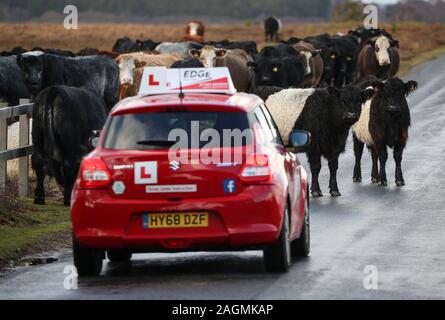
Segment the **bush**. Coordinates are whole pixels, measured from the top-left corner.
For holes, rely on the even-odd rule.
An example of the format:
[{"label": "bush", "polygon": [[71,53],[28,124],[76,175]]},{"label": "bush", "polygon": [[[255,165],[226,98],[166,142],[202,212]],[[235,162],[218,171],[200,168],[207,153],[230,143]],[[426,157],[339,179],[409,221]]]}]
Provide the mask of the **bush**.
[{"label": "bush", "polygon": [[363,11],[364,7],[361,2],[353,1],[346,1],[348,2],[339,3],[334,6],[332,14],[332,18],[333,22],[342,22],[363,21],[364,17]]}]

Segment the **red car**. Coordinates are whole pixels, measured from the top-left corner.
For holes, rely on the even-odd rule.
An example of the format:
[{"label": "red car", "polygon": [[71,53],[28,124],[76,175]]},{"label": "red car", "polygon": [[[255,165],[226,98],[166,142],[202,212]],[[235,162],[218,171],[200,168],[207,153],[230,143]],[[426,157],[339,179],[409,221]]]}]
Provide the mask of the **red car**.
[{"label": "red car", "polygon": [[[288,270],[292,256],[308,256],[310,246],[310,235],[307,174],[294,153],[288,151],[263,101],[256,96],[242,93],[224,94],[195,94],[182,95],[172,94],[154,95],[127,99],[114,108],[96,144],[96,149],[83,160],[72,194],[73,251],[75,265],[80,276],[92,276],[100,274],[105,253],[111,261],[129,261],[134,253],[159,252],[264,250],[265,270],[272,272],[284,272]],[[247,132],[243,139],[232,139],[229,144],[209,147],[207,135],[224,134],[230,131]],[[180,137],[182,132],[192,136],[199,133],[200,141],[186,136],[181,159],[172,161],[171,156],[179,154],[173,145],[178,139],[172,141],[170,135],[174,130]],[[293,148],[309,144],[310,136],[307,132],[292,132],[290,139]],[[213,163],[201,159],[204,155],[213,157]],[[224,155],[231,160],[225,161],[220,157],[214,155]]]}]

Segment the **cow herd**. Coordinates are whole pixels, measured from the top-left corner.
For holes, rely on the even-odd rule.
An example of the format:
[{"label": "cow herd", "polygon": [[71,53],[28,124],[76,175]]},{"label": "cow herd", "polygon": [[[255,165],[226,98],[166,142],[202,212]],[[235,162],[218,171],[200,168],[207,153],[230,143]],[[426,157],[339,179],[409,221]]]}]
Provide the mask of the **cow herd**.
[{"label": "cow herd", "polygon": [[387,147],[393,148],[396,165],[396,183],[399,187],[405,184],[401,167],[402,156],[408,137],[410,115],[406,97],[418,86],[415,81],[404,82],[396,77],[399,67],[398,42],[386,30],[358,28],[345,35],[318,35],[279,41],[281,22],[273,17],[265,21],[266,40],[278,41],[259,50],[255,41],[204,41],[206,27],[197,19],[188,24],[184,34],[178,42],[161,42],[123,38],[117,40],[110,52],[87,47],[76,54],[65,50],[35,48],[30,51],[19,48],[0,54],[0,98],[17,105],[18,99],[29,97],[34,101],[32,141],[34,146],[32,164],[38,179],[34,202],[45,204],[43,182],[46,175],[55,176],[59,184],[65,188],[64,203],[69,206],[71,189],[82,157],[89,151],[88,138],[91,132],[102,128],[107,114],[118,101],[137,94],[144,67],[161,66],[171,68],[199,68],[228,67],[237,91],[257,94],[262,98],[272,114],[283,137],[287,137],[292,129],[308,130],[312,135],[312,144],[301,151],[307,152],[312,174],[311,195],[318,197],[323,195],[318,180],[323,156],[328,162],[331,175],[329,185],[331,196],[341,196],[336,178],[340,153],[344,153],[348,135],[352,128],[356,161],[353,176],[354,182],[362,182],[361,159],[365,144],[370,149],[372,156],[372,182],[387,186],[385,167],[388,156]]}]

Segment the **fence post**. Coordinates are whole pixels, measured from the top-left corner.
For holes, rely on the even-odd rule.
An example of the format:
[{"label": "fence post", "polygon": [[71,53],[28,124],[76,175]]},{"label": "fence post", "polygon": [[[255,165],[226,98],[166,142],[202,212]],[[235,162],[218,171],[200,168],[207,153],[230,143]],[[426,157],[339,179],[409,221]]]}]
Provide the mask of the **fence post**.
[{"label": "fence post", "polygon": [[[29,156],[27,156],[19,159],[19,177],[18,188],[19,188],[18,192],[20,197],[24,197],[28,196],[29,176]],[[29,133],[30,135],[29,126],[29,115],[26,114],[19,117],[19,147],[21,147],[29,145]],[[20,99],[19,105],[27,104],[31,101],[28,99]]]},{"label": "fence post", "polygon": [[[6,150],[7,148],[8,132],[7,119],[0,119],[0,151]],[[4,188],[6,185],[7,166],[7,162],[6,161],[4,162],[0,162],[0,188]],[[8,106],[8,104],[0,101],[0,108],[3,108]]]}]

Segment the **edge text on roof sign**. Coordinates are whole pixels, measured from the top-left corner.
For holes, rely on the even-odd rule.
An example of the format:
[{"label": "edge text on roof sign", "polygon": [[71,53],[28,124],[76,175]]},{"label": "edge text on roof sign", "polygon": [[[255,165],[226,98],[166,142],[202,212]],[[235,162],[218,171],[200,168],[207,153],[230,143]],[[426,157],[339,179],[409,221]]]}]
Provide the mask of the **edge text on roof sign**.
[{"label": "edge text on roof sign", "polygon": [[236,91],[228,69],[224,67],[220,68],[205,68],[183,69],[170,69],[163,67],[151,67],[144,68],[139,95],[177,93],[181,93],[181,86],[183,93],[217,93],[234,94]]}]

